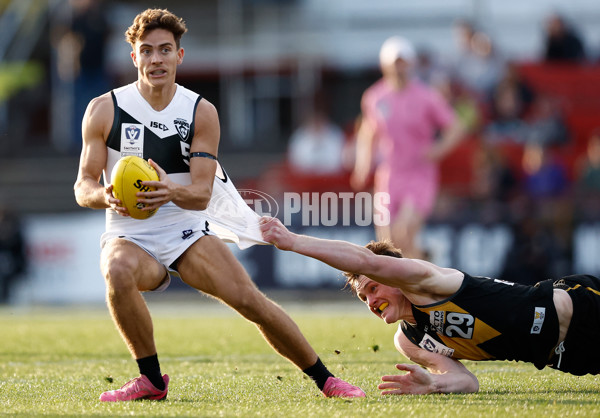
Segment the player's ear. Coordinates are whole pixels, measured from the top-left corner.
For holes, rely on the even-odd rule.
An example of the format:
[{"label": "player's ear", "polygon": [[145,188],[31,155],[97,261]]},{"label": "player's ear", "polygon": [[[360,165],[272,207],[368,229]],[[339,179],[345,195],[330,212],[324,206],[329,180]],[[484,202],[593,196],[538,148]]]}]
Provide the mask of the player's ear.
[{"label": "player's ear", "polygon": [[135,50],[132,50],[130,54],[132,60],[134,65],[136,68],[138,67],[137,62],[137,56]]},{"label": "player's ear", "polygon": [[182,64],[184,55],[184,50],[183,48],[179,48],[179,50],[177,52],[178,60],[177,58],[177,63],[178,65]]}]

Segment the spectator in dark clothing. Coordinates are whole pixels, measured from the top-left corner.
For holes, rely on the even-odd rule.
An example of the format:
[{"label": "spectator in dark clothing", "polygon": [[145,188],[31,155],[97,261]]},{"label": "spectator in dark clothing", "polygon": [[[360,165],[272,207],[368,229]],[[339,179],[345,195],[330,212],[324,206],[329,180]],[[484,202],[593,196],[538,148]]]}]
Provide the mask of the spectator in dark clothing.
[{"label": "spectator in dark clothing", "polygon": [[[554,264],[560,255],[556,241],[547,227],[536,219],[534,214],[526,216],[514,225],[513,230],[514,236],[513,243],[507,255],[503,270],[498,278],[524,284],[532,285],[541,280],[557,277]],[[530,210],[535,210],[532,206]]]},{"label": "spectator in dark clothing", "polygon": [[544,146],[536,143],[531,143],[526,145],[523,156],[523,167],[525,174],[524,184],[527,194],[535,198],[548,198],[559,197],[568,190],[569,184],[565,169],[561,163],[554,158]]},{"label": "spectator in dark clothing", "polygon": [[570,139],[569,131],[565,121],[564,113],[561,105],[559,99],[544,94],[540,94],[536,98],[527,117],[525,118],[528,127],[526,137],[527,143],[534,143],[543,146],[562,145],[567,143]]},{"label": "spectator in dark clothing", "polygon": [[576,175],[578,188],[587,195],[592,194],[600,197],[600,128],[596,128],[587,140],[587,146],[585,155],[577,163],[577,171]]},{"label": "spectator in dark clothing", "polygon": [[5,303],[9,301],[10,293],[11,288],[17,278],[25,271],[26,265],[25,247],[24,240],[19,221],[14,214],[7,209],[0,207],[0,303]]},{"label": "spectator in dark clothing", "polygon": [[86,107],[90,100],[108,90],[110,86],[110,80],[105,70],[106,54],[106,48],[110,31],[110,26],[106,13],[107,5],[104,0],[69,0],[70,13],[62,9],[58,18],[59,23],[56,30],[56,44],[58,60],[58,74],[61,80],[66,83],[72,83],[73,91],[73,113],[71,117],[71,151],[78,152],[81,148],[81,123]]},{"label": "spectator in dark clothing", "polygon": [[518,87],[514,84],[509,82],[504,82],[501,84],[497,85],[493,98],[492,107],[492,120],[483,128],[483,134],[484,142],[491,145],[496,145],[504,143],[524,144],[527,133],[527,126],[525,122],[522,118],[523,112],[523,105]]},{"label": "spectator in dark clothing", "polygon": [[548,19],[546,23],[546,38],[545,61],[581,62],[585,60],[586,56],[583,42],[573,28],[569,27],[562,16],[553,13]]}]

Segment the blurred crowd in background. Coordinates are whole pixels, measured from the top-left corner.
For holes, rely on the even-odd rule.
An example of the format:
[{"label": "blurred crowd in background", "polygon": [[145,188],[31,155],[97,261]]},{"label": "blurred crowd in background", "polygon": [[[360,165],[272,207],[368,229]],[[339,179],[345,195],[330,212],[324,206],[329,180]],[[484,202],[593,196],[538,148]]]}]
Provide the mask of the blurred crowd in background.
[{"label": "blurred crowd in background", "polygon": [[[423,31],[404,20],[393,29],[388,18],[386,31],[373,36],[370,55],[361,54],[365,47],[354,42],[345,56],[365,55],[360,63],[345,63],[343,55],[333,64],[318,54],[311,54],[319,40],[310,36],[310,27],[298,31],[292,13],[304,3],[318,4],[310,1],[256,1],[230,0],[202,2],[195,5],[175,1],[164,5],[186,19],[190,31],[182,41],[187,54],[177,82],[202,94],[218,107],[222,120],[221,158],[240,188],[253,188],[277,197],[284,192],[353,191],[349,179],[355,159],[355,136],[361,122],[360,101],[363,91],[381,76],[376,53],[386,37],[401,34],[413,42],[418,52],[414,72],[417,77],[440,92],[449,101],[468,132],[467,138],[441,163],[441,193],[429,222],[458,224],[475,221],[485,224],[504,223],[511,226],[515,237],[502,276],[510,280],[531,282],[568,273],[571,265],[573,228],[576,223],[600,220],[600,69],[598,39],[586,39],[576,22],[549,5],[539,13],[539,53],[524,56],[506,51],[495,42],[501,31],[496,25],[492,34],[481,9],[492,6],[491,1],[471,2],[466,10],[457,2],[452,13],[440,11],[438,29],[447,36],[432,47]],[[136,78],[122,34],[136,12],[157,5],[142,1],[77,0],[19,1],[0,0],[0,161],[3,177],[17,179],[19,170],[7,171],[13,161],[36,167],[32,159],[58,158],[62,161],[77,161],[80,145],[80,121],[91,98]],[[0,257],[16,253],[8,273],[0,269],[3,278],[24,271],[23,250],[17,250],[20,238],[7,226],[19,225],[8,215],[9,209],[22,214],[77,209],[73,201],[65,206],[48,199],[47,207],[19,207],[9,188],[17,186],[4,180],[0,234]],[[283,55],[272,61],[270,49],[286,50],[286,45],[273,46],[276,37],[289,32],[304,33],[296,56]],[[62,184],[69,195],[76,172],[71,172]],[[256,32],[251,45],[237,43],[250,32]],[[248,57],[249,50],[264,53],[266,57]],[[600,18],[600,5],[589,19]],[[377,25],[372,15],[365,17],[373,27]],[[436,25],[434,18],[424,25]],[[238,59],[246,64],[236,68]],[[202,49],[209,42],[212,49]]]}]

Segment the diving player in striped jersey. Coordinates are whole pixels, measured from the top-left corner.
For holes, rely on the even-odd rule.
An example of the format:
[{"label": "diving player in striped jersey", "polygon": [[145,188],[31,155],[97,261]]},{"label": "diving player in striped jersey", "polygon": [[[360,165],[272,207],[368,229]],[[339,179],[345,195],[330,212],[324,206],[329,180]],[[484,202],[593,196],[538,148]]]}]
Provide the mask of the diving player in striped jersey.
[{"label": "diving player in striped jersey", "polygon": [[478,392],[479,381],[459,360],[511,360],[531,362],[540,370],[546,366],[575,375],[600,374],[600,358],[594,353],[600,341],[600,279],[587,275],[566,276],[557,280],[547,280],[531,286],[484,277],[476,277],[452,268],[444,268],[423,260],[402,258],[402,253],[388,241],[368,243],[366,248],[347,242],[321,239],[291,233],[276,218],[262,217],[261,222],[262,238],[283,250],[291,251],[317,259],[345,272],[347,283],[373,314],[390,324],[401,321],[393,343],[399,351],[416,364],[397,364],[395,368],[408,373],[384,376],[379,387],[383,394],[417,394],[463,392]]}]

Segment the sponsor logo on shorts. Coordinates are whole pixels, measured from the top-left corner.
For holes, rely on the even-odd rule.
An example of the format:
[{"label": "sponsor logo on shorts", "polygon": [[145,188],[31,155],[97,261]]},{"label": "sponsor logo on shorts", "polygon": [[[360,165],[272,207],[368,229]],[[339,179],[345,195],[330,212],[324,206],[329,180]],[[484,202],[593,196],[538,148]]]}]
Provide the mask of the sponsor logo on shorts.
[{"label": "sponsor logo on shorts", "polygon": [[540,334],[542,329],[543,324],[545,317],[545,307],[535,307],[533,324],[530,333],[533,334]]},{"label": "sponsor logo on shorts", "polygon": [[182,231],[182,239],[184,240],[188,239],[194,235],[194,231],[190,229]]}]

